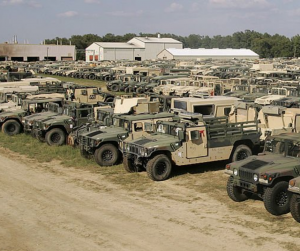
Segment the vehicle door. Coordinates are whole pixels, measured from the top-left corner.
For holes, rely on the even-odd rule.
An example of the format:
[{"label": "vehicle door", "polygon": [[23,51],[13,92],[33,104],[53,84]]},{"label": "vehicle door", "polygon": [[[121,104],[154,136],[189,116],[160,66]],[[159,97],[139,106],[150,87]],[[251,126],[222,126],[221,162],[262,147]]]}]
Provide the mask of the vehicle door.
[{"label": "vehicle door", "polygon": [[200,126],[186,129],[187,134],[186,149],[186,154],[187,158],[194,158],[203,157],[208,155],[207,142],[207,137],[206,128],[203,124],[203,126]]}]

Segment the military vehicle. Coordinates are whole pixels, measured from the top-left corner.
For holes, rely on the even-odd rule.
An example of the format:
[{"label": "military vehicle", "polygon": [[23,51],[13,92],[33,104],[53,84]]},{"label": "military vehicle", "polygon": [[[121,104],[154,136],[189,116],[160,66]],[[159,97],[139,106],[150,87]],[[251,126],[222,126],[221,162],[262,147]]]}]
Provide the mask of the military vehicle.
[{"label": "military vehicle", "polygon": [[214,96],[202,96],[202,98],[194,97],[189,97],[179,98],[174,97],[171,101],[171,110],[175,112],[185,111],[193,113],[199,113],[206,117],[217,117],[228,116],[231,110],[233,104],[240,99],[234,97]]},{"label": "military vehicle", "polygon": [[[78,145],[78,139],[80,135],[84,133],[103,129],[104,127],[112,125],[113,115],[116,114],[129,114],[138,108],[135,107],[139,106],[139,109],[143,109],[142,106],[143,106],[142,102],[146,102],[148,99],[139,97],[130,98],[119,97],[115,99],[113,107],[109,106],[94,107],[94,118],[90,117],[86,124],[83,124],[71,132],[68,137],[68,145],[74,146]],[[148,106],[144,111],[149,111]],[[83,156],[87,156],[84,153]]]},{"label": "military vehicle", "polygon": [[253,125],[254,121],[250,122],[228,123],[228,117],[204,119],[201,114],[189,113],[180,113],[181,120],[167,121],[158,121],[156,125],[156,132],[147,136],[138,138],[122,144],[123,159],[123,163],[125,170],[132,172],[144,169],[146,170],[149,178],[155,181],[162,181],[168,179],[174,165],[181,166],[192,164],[196,164],[229,159],[233,161],[245,158],[257,150],[259,146],[259,133],[257,125]]},{"label": "military vehicle", "polygon": [[32,93],[37,94],[38,92],[38,87],[32,86],[21,86],[19,87],[0,87],[0,103],[6,103],[10,101],[12,96],[12,94],[17,93],[22,93],[24,94],[29,93],[27,94]]},{"label": "military vehicle", "polygon": [[85,103],[96,104],[99,102],[104,102],[108,103],[114,101],[114,95],[107,93],[101,91],[101,88],[94,87],[76,86],[71,86],[67,89],[66,94],[66,99],[69,100],[77,102]]},{"label": "military vehicle", "polygon": [[294,178],[289,181],[288,191],[291,193],[290,204],[290,208],[291,214],[296,221],[300,223],[300,177],[296,177],[298,178]]},{"label": "military vehicle", "polygon": [[36,134],[40,140],[45,140],[49,146],[58,146],[66,144],[66,140],[68,135],[72,132],[74,127],[77,127],[87,122],[88,120],[88,115],[92,115],[94,105],[87,103],[82,103],[69,101],[64,104],[63,108],[63,112],[61,115],[51,116],[47,116],[46,118],[37,120],[37,123],[35,123],[35,128],[36,132],[33,134]]},{"label": "military vehicle", "polygon": [[[97,164],[101,166],[110,166],[114,165],[119,161],[121,154],[119,147],[119,141],[127,138],[131,140],[146,134],[150,131],[154,130],[152,126],[157,120],[161,120],[163,119],[168,120],[175,115],[171,113],[162,113],[150,114],[148,112],[145,114],[123,115],[113,115],[113,125],[102,129],[91,131],[87,131],[79,135],[78,140],[80,149],[83,156],[94,155],[94,158]],[[158,109],[158,104],[153,103]],[[151,107],[151,102],[147,104]],[[145,110],[143,107],[141,110]],[[135,113],[139,113],[138,111]]]},{"label": "military vehicle", "polygon": [[23,123],[24,117],[35,113],[39,113],[43,111],[47,111],[49,102],[55,103],[62,104],[64,99],[63,97],[48,98],[42,97],[37,97],[39,98],[31,99],[24,99],[22,102],[21,108],[19,109],[14,109],[9,111],[3,112],[0,115],[0,126],[2,127],[2,131],[6,134],[10,136],[18,134],[22,132],[23,128]]},{"label": "military vehicle", "polygon": [[[37,132],[37,128],[39,124],[39,120],[40,121],[44,119],[58,115],[59,115],[63,112],[62,108],[62,104],[57,103],[49,102],[48,106],[48,110],[44,112],[32,114],[24,117],[22,121],[22,123],[24,127],[23,129],[25,133],[32,133],[30,134],[34,137],[38,137],[39,139]],[[45,141],[42,139],[41,137],[41,141]]]},{"label": "military vehicle", "polygon": [[272,104],[273,101],[281,99],[287,97],[299,97],[299,92],[297,87],[291,86],[285,86],[281,87],[275,87],[271,89],[271,93],[269,95],[263,96],[259,98],[256,98],[254,102],[257,104],[264,105],[268,105]]},{"label": "military vehicle", "polygon": [[268,137],[265,142],[265,147],[263,152],[257,156],[251,156],[243,160],[234,162],[226,165],[225,173],[229,175],[227,183],[227,191],[228,195],[233,201],[240,202],[248,199],[253,193],[263,199],[264,205],[267,211],[273,215],[280,215],[288,213],[290,210],[290,201],[291,195],[287,192],[288,188],[288,184],[291,179],[300,176],[300,170],[299,158],[300,154],[300,138],[299,134],[293,133],[283,134]]}]

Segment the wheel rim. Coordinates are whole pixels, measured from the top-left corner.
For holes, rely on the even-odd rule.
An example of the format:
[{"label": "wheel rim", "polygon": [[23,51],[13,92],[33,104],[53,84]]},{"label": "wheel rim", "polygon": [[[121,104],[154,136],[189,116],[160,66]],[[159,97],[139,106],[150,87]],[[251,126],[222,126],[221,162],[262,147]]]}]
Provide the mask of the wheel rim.
[{"label": "wheel rim", "polygon": [[286,191],[282,191],[278,193],[275,199],[275,203],[280,207],[281,207],[285,206],[288,202],[288,196]]},{"label": "wheel rim", "polygon": [[58,133],[55,133],[51,135],[51,141],[55,143],[58,143],[60,141],[61,137]]},{"label": "wheel rim", "polygon": [[7,128],[8,132],[12,133],[13,132],[16,130],[16,126],[13,124],[9,124]]},{"label": "wheel rim", "polygon": [[156,164],[155,169],[157,175],[162,175],[166,172],[167,168],[167,164],[163,161],[160,161]]},{"label": "wheel rim", "polygon": [[111,161],[113,157],[113,153],[109,150],[105,150],[102,154],[102,159],[106,162]]},{"label": "wheel rim", "polygon": [[248,157],[248,155],[246,151],[242,150],[243,151],[239,151],[237,155],[237,160],[242,160]]}]

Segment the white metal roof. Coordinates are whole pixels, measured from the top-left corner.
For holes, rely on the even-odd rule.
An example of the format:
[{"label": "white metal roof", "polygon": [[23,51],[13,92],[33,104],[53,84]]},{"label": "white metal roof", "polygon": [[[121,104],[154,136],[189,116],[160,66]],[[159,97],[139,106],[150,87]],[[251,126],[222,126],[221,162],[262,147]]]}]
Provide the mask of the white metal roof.
[{"label": "white metal roof", "polygon": [[165,49],[174,56],[233,56],[231,57],[238,56],[254,56],[258,57],[259,55],[249,49],[202,49],[204,48],[198,49],[179,49],[172,48],[168,49]]},{"label": "white metal roof", "polygon": [[94,43],[101,47],[106,48],[128,48],[130,49],[135,48],[145,48],[134,44],[127,43],[115,42],[96,42]]},{"label": "white metal roof", "polygon": [[181,42],[176,40],[172,38],[166,38],[150,37],[134,37],[136,38],[133,38],[141,41],[145,43],[173,43],[182,44]]}]

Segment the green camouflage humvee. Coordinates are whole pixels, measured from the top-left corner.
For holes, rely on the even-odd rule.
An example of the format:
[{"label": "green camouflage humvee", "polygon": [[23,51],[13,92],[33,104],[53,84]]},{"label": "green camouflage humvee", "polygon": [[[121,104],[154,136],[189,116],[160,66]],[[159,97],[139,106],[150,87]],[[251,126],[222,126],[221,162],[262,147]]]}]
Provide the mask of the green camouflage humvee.
[{"label": "green camouflage humvee", "polygon": [[251,194],[255,194],[262,198],[266,209],[270,213],[274,215],[280,215],[288,213],[290,210],[290,194],[287,192],[289,179],[290,180],[300,175],[300,136],[296,133],[287,133],[268,137],[265,142],[264,152],[256,156],[251,156],[243,160],[231,163],[226,166],[225,174],[231,175],[230,176],[227,183],[227,191],[228,195],[233,201],[240,202],[248,199]]}]

